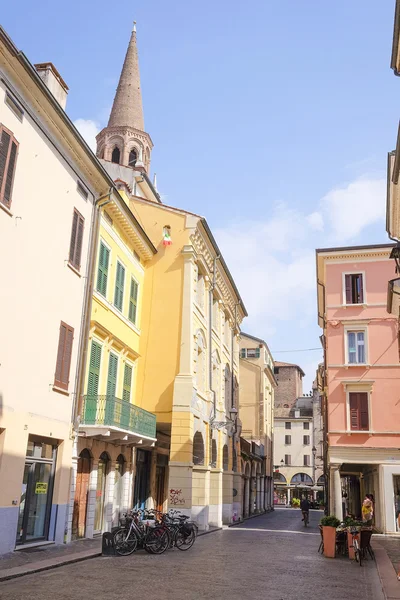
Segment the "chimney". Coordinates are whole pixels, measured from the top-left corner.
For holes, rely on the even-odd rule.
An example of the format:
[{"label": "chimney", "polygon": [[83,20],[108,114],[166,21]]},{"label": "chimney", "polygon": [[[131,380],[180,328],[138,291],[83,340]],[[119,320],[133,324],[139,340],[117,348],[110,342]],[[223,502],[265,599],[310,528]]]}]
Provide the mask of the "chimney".
[{"label": "chimney", "polygon": [[63,109],[65,110],[68,91],[68,87],[55,67],[51,62],[47,62],[34,65],[40,77]]}]

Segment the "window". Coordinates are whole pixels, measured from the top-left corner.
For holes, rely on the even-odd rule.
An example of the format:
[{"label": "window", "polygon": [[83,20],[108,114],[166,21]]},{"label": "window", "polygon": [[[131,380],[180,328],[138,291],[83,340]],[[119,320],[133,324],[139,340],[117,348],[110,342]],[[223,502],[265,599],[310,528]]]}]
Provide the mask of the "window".
[{"label": "window", "polygon": [[230,368],[227,363],[224,370],[224,391],[225,411],[228,416],[230,410],[232,406],[232,378]]},{"label": "window", "polygon": [[135,150],[136,149],[132,149],[129,154],[129,161],[128,163],[130,167],[134,167],[136,164],[137,158],[137,154]]},{"label": "window", "polygon": [[303,438],[303,444],[305,445],[309,445],[310,443],[310,436],[308,435],[304,435]]},{"label": "window", "polygon": [[210,465],[212,468],[216,468],[217,464],[217,443],[215,439],[211,439],[210,454]]},{"label": "window", "polygon": [[291,422],[285,422],[285,429],[289,430],[290,428],[291,430]]},{"label": "window", "polygon": [[110,352],[109,361],[107,381],[107,396],[115,397],[116,391],[117,378],[118,360],[118,356]]},{"label": "window", "polygon": [[204,311],[205,284],[205,282],[203,274],[201,273],[199,269],[197,271],[196,300],[196,302],[199,307]]},{"label": "window", "polygon": [[213,329],[218,332],[219,330],[219,321],[220,317],[219,308],[219,303],[218,299],[214,298],[213,303],[213,311],[212,318],[213,320],[212,325]]},{"label": "window", "polygon": [[224,313],[224,342],[227,347],[230,348],[231,342],[231,329],[228,315]]},{"label": "window", "polygon": [[364,302],[363,282],[363,278],[362,274],[345,274],[345,294],[346,304],[359,304]]},{"label": "window", "polygon": [[131,394],[132,378],[133,369],[132,366],[126,363],[124,369],[123,392],[122,400],[123,399],[125,401],[130,402],[131,398]]},{"label": "window", "polygon": [[314,484],[312,479],[308,474],[304,473],[296,473],[292,478],[290,483],[292,484],[301,483],[305,483],[306,485],[310,485]]},{"label": "window", "polygon": [[12,192],[18,149],[18,143],[13,136],[12,132],[0,125],[0,202],[10,209],[11,203]]},{"label": "window", "polygon": [[57,387],[68,390],[70,368],[72,351],[74,329],[62,321],[60,327],[58,348],[54,384]]},{"label": "window", "polygon": [[82,215],[75,209],[74,209],[70,243],[69,256],[69,263],[78,270],[80,270],[81,262],[82,246],[84,227],[84,219]]},{"label": "window", "polygon": [[225,444],[223,447],[223,470],[226,471],[228,470],[229,466],[229,453],[228,446]]},{"label": "window", "polygon": [[87,393],[88,396],[95,396],[98,394],[99,378],[101,357],[101,353],[102,349],[101,345],[94,341],[92,341],[91,348],[89,364],[89,371]]},{"label": "window", "polygon": [[113,150],[111,160],[114,163],[120,164],[120,151],[118,147],[115,147]]},{"label": "window", "polygon": [[285,435],[285,445],[291,445],[291,435]]},{"label": "window", "polygon": [[274,375],[278,375],[279,373],[279,367],[274,367]]},{"label": "window", "polygon": [[260,348],[249,348],[247,349],[241,349],[240,353],[240,357],[243,358],[260,358]]},{"label": "window", "polygon": [[303,465],[306,466],[310,466],[310,455],[304,455],[304,461]]},{"label": "window", "polygon": [[204,448],[203,437],[200,432],[195,432],[193,440],[193,457],[192,455],[194,465],[204,465]]},{"label": "window", "polygon": [[303,425],[303,429],[305,430],[309,430],[309,427],[310,423],[308,422],[304,422]]},{"label": "window", "polygon": [[106,296],[107,288],[108,273],[109,261],[110,250],[102,242],[100,243],[99,256],[98,268],[97,283],[96,288],[98,292],[104,296]]},{"label": "window", "polygon": [[365,331],[347,331],[347,347],[348,353],[347,360],[348,364],[365,364],[366,360],[365,345]]},{"label": "window", "polygon": [[8,91],[6,91],[5,102],[12,111],[17,117],[21,122],[23,119],[24,112],[20,105],[19,104],[14,98]]},{"label": "window", "polygon": [[117,267],[115,287],[114,300],[114,305],[122,312],[123,302],[124,287],[125,279],[125,269],[121,263],[117,261]]},{"label": "window", "polygon": [[129,307],[128,317],[130,321],[134,324],[136,324],[137,314],[138,287],[138,284],[132,277],[131,281]]},{"label": "window", "polygon": [[285,464],[286,466],[290,466],[291,464],[291,455],[285,455]]},{"label": "window", "polygon": [[358,431],[367,431],[369,428],[369,420],[368,397],[368,392],[350,392],[349,395],[350,424],[350,429]]}]

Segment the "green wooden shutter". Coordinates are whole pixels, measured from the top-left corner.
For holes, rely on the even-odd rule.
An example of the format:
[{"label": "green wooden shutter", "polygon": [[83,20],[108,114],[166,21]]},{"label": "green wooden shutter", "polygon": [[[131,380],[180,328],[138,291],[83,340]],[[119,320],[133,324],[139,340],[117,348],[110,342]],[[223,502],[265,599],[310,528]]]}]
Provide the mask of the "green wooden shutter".
[{"label": "green wooden shutter", "polygon": [[132,374],[133,370],[131,366],[127,364],[125,364],[124,374],[123,389],[123,400],[130,402],[131,396]]},{"label": "green wooden shutter", "polygon": [[90,357],[89,368],[89,372],[87,392],[87,396],[97,396],[98,392],[99,382],[99,376],[101,357],[101,352],[102,348],[96,341],[92,341]]},{"label": "green wooden shutter", "polygon": [[110,251],[102,242],[100,243],[98,269],[97,282],[96,288],[98,292],[105,296],[106,296],[107,286],[108,273],[109,261],[109,257]]},{"label": "green wooden shutter", "polygon": [[131,322],[135,324],[136,324],[137,312],[138,287],[138,284],[132,277],[131,282],[130,295],[129,308],[129,312],[128,317]]},{"label": "green wooden shutter", "polygon": [[107,396],[115,397],[117,380],[117,375],[118,357],[112,353],[110,353],[109,362],[108,372],[107,387]]},{"label": "green wooden shutter", "polygon": [[114,305],[122,312],[123,302],[124,285],[125,277],[125,269],[121,263],[117,262],[117,269],[115,287],[114,301]]}]

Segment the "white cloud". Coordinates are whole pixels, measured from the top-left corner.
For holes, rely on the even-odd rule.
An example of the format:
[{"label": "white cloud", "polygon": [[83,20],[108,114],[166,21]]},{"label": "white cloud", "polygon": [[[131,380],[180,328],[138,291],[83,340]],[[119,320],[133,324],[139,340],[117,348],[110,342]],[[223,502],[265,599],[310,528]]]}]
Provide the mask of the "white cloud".
[{"label": "white cloud", "polygon": [[313,230],[318,231],[323,231],[324,227],[324,222],[322,214],[319,212],[314,212],[307,216],[307,221],[309,225]]},{"label": "white cloud", "polygon": [[374,178],[366,176],[354,181],[345,186],[334,189],[327,193],[321,202],[322,209],[325,215],[325,220],[329,222],[332,230],[332,234],[337,243],[342,243],[349,239],[357,237],[364,228],[385,218],[385,205],[386,183],[384,178]]},{"label": "white cloud", "polygon": [[75,126],[81,134],[90,147],[95,153],[96,150],[96,136],[100,130],[98,123],[92,120],[88,119],[82,119],[80,118],[74,121]]}]

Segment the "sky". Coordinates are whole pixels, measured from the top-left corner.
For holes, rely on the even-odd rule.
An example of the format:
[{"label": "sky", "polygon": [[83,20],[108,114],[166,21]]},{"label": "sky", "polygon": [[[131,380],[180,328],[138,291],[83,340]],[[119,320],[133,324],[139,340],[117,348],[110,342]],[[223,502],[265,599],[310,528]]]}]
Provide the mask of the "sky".
[{"label": "sky", "polygon": [[304,392],[309,392],[321,354],[319,338],[316,299],[315,248],[385,242],[386,163],[388,151],[395,149],[400,83],[390,68],[394,0],[250,0],[245,4],[236,0],[204,0],[200,3],[183,0],[119,1],[114,5],[104,0],[69,1],[65,3],[37,0],[33,11],[31,0],[22,0],[2,6],[2,26],[32,63],[52,61],[70,88],[66,111],[93,147],[96,132],[106,125],[133,23],[136,19],[146,129],[153,139],[152,173],[156,172],[159,191],[166,203],[205,215],[240,291],[249,314],[241,329],[266,340],[275,360],[298,363],[306,373]]}]

